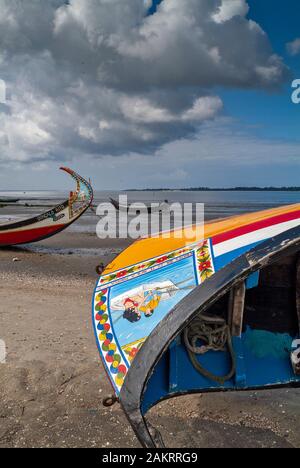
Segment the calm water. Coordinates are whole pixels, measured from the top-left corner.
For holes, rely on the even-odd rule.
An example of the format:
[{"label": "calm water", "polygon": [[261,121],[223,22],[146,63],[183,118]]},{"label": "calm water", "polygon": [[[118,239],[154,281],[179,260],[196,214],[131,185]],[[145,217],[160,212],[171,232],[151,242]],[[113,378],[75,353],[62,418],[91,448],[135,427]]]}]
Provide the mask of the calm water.
[{"label": "calm water", "polygon": [[[167,199],[170,203],[176,202],[187,203],[205,203],[205,216],[206,220],[219,218],[281,206],[300,202],[300,192],[199,192],[192,192],[172,191],[170,192],[127,192],[128,200],[130,203],[139,201],[148,204],[152,202],[162,202]],[[27,217],[37,214],[67,198],[69,194],[62,192],[45,191],[41,192],[0,192],[0,196],[9,196],[21,199],[17,204],[5,207],[0,209],[0,220],[3,220]],[[95,232],[95,227],[99,218],[89,210],[78,222],[71,226],[71,231],[82,232]],[[108,202],[110,197],[117,199],[121,192],[96,191],[94,204],[98,205],[99,203]]]}]

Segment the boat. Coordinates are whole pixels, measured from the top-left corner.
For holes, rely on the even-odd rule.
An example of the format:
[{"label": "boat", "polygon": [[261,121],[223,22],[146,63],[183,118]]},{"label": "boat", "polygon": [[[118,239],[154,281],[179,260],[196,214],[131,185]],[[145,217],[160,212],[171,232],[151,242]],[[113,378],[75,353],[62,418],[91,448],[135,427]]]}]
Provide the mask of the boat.
[{"label": "boat", "polygon": [[98,279],[93,299],[93,322],[97,344],[103,364],[114,392],[102,402],[106,406],[120,403],[141,445],[147,448],[163,448],[164,444],[162,436],[147,420],[147,412],[161,401],[187,394],[209,392],[256,390],[300,385],[300,204],[209,222],[192,244],[175,236],[166,239],[159,237],[142,239],[133,244],[109,265]]},{"label": "boat", "polygon": [[0,203],[15,203],[19,202],[20,199],[11,197],[0,197]]},{"label": "boat", "polygon": [[63,167],[60,169],[69,174],[75,181],[77,185],[75,192],[71,192],[68,199],[42,214],[36,216],[30,219],[23,220],[0,224],[0,247],[13,246],[37,242],[50,237],[64,230],[81,217],[91,205],[93,200],[93,191],[91,184],[71,169]]},{"label": "boat", "polygon": [[162,203],[154,203],[150,206],[147,206],[141,203],[133,204],[132,207],[125,205],[120,204],[116,199],[110,198],[111,203],[117,211],[123,211],[128,213],[132,210],[133,214],[136,214],[136,212],[141,212],[145,209],[148,214],[154,213],[161,212],[167,209],[168,205],[168,200],[164,200],[164,202]]}]

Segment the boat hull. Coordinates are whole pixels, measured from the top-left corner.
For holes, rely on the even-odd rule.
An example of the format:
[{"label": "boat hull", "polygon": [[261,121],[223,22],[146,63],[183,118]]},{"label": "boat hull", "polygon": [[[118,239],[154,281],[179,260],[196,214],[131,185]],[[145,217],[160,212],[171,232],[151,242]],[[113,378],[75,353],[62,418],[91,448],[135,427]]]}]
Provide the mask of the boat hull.
[{"label": "boat hull", "polygon": [[8,197],[3,197],[1,198],[0,199],[0,203],[7,204],[5,203],[12,204],[10,203],[15,203],[19,202],[19,199]]},{"label": "boat hull", "polygon": [[[145,415],[150,408],[163,400],[189,394],[228,391],[243,391],[268,389],[284,387],[300,387],[300,374],[293,366],[291,357],[295,353],[299,357],[299,319],[295,308],[277,314],[269,309],[269,316],[249,319],[252,314],[253,303],[250,299],[251,308],[245,313],[244,307],[240,309],[238,332],[232,330],[232,344],[235,363],[235,372],[226,381],[216,380],[195,369],[189,358],[182,334],[195,318],[208,312],[214,317],[216,312],[216,306],[234,289],[247,282],[250,293],[247,298],[257,294],[257,275],[253,283],[253,276],[262,270],[285,266],[288,258],[288,264],[299,265],[300,245],[300,227],[275,237],[236,259],[217,272],[203,284],[199,286],[174,308],[169,313],[159,324],[141,348],[132,364],[120,393],[119,400],[137,436],[144,447],[151,448],[164,446],[159,433],[147,425]],[[204,370],[208,370],[219,378],[229,372],[232,365],[229,350],[216,352],[211,351],[196,358]],[[263,282],[270,276],[268,272],[263,278]],[[294,292],[296,296],[296,286]]]},{"label": "boat hull", "polygon": [[19,232],[12,232],[5,234],[0,234],[0,245],[1,247],[5,246],[20,245],[28,243],[32,243],[37,242],[52,236],[64,230],[68,226],[62,225],[57,226],[40,228],[34,229],[30,229]]},{"label": "boat hull", "polygon": [[77,183],[77,191],[73,193],[71,198],[58,205],[52,209],[44,213],[33,218],[6,224],[0,225],[0,247],[4,247],[37,242],[53,236],[67,228],[81,217],[90,206],[93,200],[93,191],[91,185],[80,176],[73,171],[67,168],[63,168],[64,171],[70,174]]},{"label": "boat hull", "polygon": [[[93,320],[97,343],[104,366],[119,400],[135,432],[145,447],[161,446],[161,438],[146,426],[145,415],[149,409],[163,399],[190,393],[244,390],[299,385],[300,378],[296,363],[292,364],[290,354],[300,335],[300,271],[298,259],[300,255],[300,206],[296,205],[207,224],[201,237],[190,245],[183,239],[174,238],[166,239],[154,238],[144,239],[134,244],[108,266],[96,285],[93,307]],[[229,352],[222,349],[206,351],[199,361],[202,370],[196,370],[196,364],[189,355],[182,333],[202,311],[208,312],[225,327]],[[274,264],[274,270],[270,269],[260,275],[261,270]],[[276,295],[272,288],[277,276]]]}]

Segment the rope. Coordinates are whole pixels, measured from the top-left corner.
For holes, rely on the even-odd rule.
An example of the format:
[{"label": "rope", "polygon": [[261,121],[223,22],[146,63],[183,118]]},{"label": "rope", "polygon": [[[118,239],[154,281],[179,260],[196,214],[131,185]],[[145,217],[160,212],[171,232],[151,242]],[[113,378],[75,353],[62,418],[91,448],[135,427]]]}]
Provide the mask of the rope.
[{"label": "rope", "polygon": [[[236,372],[236,364],[235,355],[232,343],[232,339],[230,329],[225,320],[218,317],[211,317],[203,315],[199,315],[184,331],[184,342],[192,364],[197,371],[206,378],[222,385],[226,382],[232,379]],[[196,356],[199,355],[203,355],[210,351],[217,352],[225,352],[227,347],[228,349],[232,364],[229,374],[221,377],[213,374],[203,367],[199,362]],[[198,341],[205,343],[201,347],[197,346]]]}]

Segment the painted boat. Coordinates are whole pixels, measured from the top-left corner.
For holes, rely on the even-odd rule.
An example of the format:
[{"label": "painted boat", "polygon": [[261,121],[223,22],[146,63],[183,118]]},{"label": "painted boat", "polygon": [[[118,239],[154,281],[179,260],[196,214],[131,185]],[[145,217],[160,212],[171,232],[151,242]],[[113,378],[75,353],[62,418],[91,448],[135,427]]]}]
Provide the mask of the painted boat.
[{"label": "painted boat", "polygon": [[[147,206],[146,209],[148,214],[150,214],[154,212],[160,212],[165,211],[168,207],[168,200],[166,200],[162,203],[158,203],[154,204],[157,206]],[[116,199],[110,198],[111,203],[117,211],[123,211],[127,212],[131,211],[129,206],[120,204]],[[136,206],[137,207],[133,207],[133,212],[139,211],[139,208]]]},{"label": "painted boat", "polygon": [[93,200],[93,191],[90,183],[75,172],[68,168],[60,168],[70,175],[76,182],[77,186],[75,192],[71,192],[69,199],[63,202],[46,212],[33,218],[24,220],[0,224],[0,247],[18,245],[40,241],[56,234],[64,230],[81,217],[90,206]]},{"label": "painted boat", "polygon": [[148,410],[164,399],[192,393],[247,390],[300,385],[300,204],[208,223],[192,244],[181,238],[147,238],[135,243],[108,266],[97,282],[93,302],[93,321],[97,343],[104,366],[114,390],[114,395],[103,402],[109,406],[117,401],[121,404],[131,425],[142,445],[148,448],[163,447],[163,440],[158,431],[149,425],[146,418]]},{"label": "painted boat", "polygon": [[0,197],[0,203],[16,203],[20,200],[19,199],[11,197]]}]

